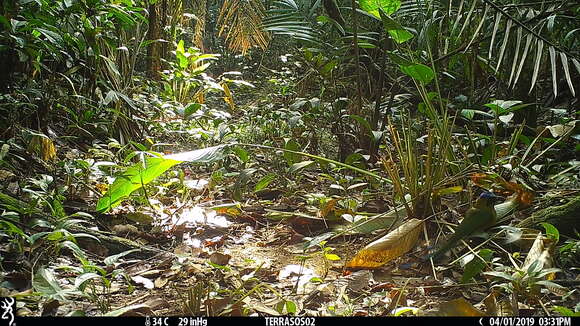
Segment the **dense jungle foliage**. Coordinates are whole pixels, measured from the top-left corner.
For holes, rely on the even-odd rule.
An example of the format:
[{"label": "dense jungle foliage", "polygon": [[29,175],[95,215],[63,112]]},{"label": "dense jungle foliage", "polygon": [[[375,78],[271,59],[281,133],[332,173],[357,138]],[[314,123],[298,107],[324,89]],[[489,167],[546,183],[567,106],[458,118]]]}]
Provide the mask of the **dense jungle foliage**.
[{"label": "dense jungle foliage", "polygon": [[580,2],[569,0],[84,0],[0,0],[0,297],[16,298],[16,316],[146,316],[157,315],[254,316],[292,315],[297,316],[580,316],[580,100]]}]

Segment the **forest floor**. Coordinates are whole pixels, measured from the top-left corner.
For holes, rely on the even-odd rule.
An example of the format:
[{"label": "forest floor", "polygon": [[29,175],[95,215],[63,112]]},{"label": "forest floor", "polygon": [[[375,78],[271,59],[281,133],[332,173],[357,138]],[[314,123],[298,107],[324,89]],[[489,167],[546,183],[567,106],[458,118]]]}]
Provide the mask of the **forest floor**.
[{"label": "forest floor", "polygon": [[[337,238],[327,244],[340,259],[335,261],[326,259],[323,251],[316,247],[308,251],[304,250],[304,235],[297,232],[292,224],[285,221],[270,221],[263,216],[268,206],[280,209],[281,205],[269,201],[255,203],[223,214],[213,209],[193,206],[180,207],[177,238],[160,245],[139,237],[139,232],[120,231],[117,235],[126,237],[148,246],[158,247],[159,253],[145,259],[124,259],[114,265],[123,270],[131,280],[131,286],[122,277],[114,281],[109,289],[96,289],[90,300],[69,301],[62,306],[61,311],[84,311],[89,315],[100,314],[99,307],[106,307],[126,315],[138,314],[153,315],[279,315],[287,313],[314,316],[387,316],[398,308],[413,307],[423,314],[450,315],[476,313],[468,302],[485,311],[484,299],[490,295],[490,282],[471,282],[464,284],[457,282],[463,272],[458,268],[439,266],[435,269],[428,263],[421,262],[418,254],[398,259],[379,269],[357,271],[345,273],[344,263],[373,238],[366,236],[354,235]],[[59,269],[59,265],[75,265],[73,257],[62,257],[50,267],[59,280],[67,280],[67,272]],[[97,252],[103,249],[87,245],[85,249]],[[117,210],[117,218],[124,215],[122,208]],[[462,297],[468,301],[450,301]],[[94,255],[95,260],[104,258]]]},{"label": "forest floor", "polygon": [[[322,218],[308,218],[306,213],[314,209],[303,197],[280,192],[260,193],[263,198],[252,196],[242,203],[223,196],[224,192],[210,187],[210,176],[191,172],[184,182],[192,186],[186,195],[171,192],[149,199],[149,206],[135,206],[127,202],[89,222],[88,228],[131,240],[133,250],[107,261],[122,250],[113,251],[104,243],[78,237],[79,245],[92,263],[105,261],[108,282],[83,282],[97,277],[89,273],[79,273],[83,268],[71,251],[63,250],[58,258],[38,257],[34,264],[45,264],[46,280],[55,300],[32,300],[18,311],[20,315],[102,315],[246,315],[369,316],[385,316],[401,314],[452,316],[474,316],[497,313],[503,309],[505,314],[514,314],[504,305],[507,299],[491,286],[491,279],[480,278],[461,284],[463,269],[459,264],[433,265],[420,259],[428,251],[423,237],[411,251],[379,268],[356,270],[347,270],[344,265],[366,245],[377,238],[378,233],[341,235],[307,249],[305,244],[314,237],[333,229],[337,221],[326,221]],[[549,303],[532,300],[518,303],[520,315],[545,314],[541,307]],[[550,299],[549,305],[571,306],[576,290],[565,296],[545,293],[542,300]],[[301,188],[311,192],[325,184],[307,173]],[[386,211],[392,204],[376,198],[368,201],[370,211]],[[13,283],[29,283],[31,276],[13,271],[8,278]],[[458,220],[467,207],[454,207],[443,214]],[[69,295],[58,297],[58,290],[72,290]],[[3,244],[1,249],[7,253],[9,244]],[[143,253],[138,246],[149,249]],[[90,206],[79,210],[91,211]],[[26,292],[18,294],[26,299]],[[64,207],[70,209],[70,202]]]}]

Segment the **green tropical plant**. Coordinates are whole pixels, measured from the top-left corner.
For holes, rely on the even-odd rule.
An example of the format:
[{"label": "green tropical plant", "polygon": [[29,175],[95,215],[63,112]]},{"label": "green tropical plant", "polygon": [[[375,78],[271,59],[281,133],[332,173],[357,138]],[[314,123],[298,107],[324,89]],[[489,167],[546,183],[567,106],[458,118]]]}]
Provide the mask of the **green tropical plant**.
[{"label": "green tropical plant", "polygon": [[[0,23],[4,27],[0,33],[0,58],[9,65],[3,65],[3,75],[9,79],[0,81],[0,89],[13,88],[13,95],[7,95],[12,102],[8,108],[9,116],[19,122],[31,111],[36,111],[38,130],[44,129],[57,109],[61,108],[73,116],[75,120],[108,121],[110,135],[117,136],[122,143],[137,137],[140,129],[134,118],[141,115],[132,98],[134,90],[133,80],[138,57],[144,44],[144,17],[141,2],[131,0],[114,3],[99,0],[77,1],[60,0],[56,1],[36,0],[30,1],[4,2],[0,9]],[[9,78],[21,72],[25,73],[21,79]],[[76,126],[90,136],[94,135],[90,132]],[[18,112],[19,108],[26,108],[25,112]],[[61,98],[60,104],[55,101],[56,97]]]},{"label": "green tropical plant", "polygon": [[538,261],[534,261],[527,269],[511,268],[503,266],[503,270],[488,272],[484,272],[484,274],[496,278],[496,283],[492,286],[505,290],[507,293],[512,294],[519,298],[528,300],[537,298],[542,288],[549,288],[561,289],[565,288],[558,284],[546,279],[548,275],[562,271],[557,268],[544,268],[542,262]]},{"label": "green tropical plant", "polygon": [[198,96],[198,103],[200,103],[199,99],[208,89],[223,90],[213,79],[204,73],[211,63],[207,61],[218,59],[215,54],[202,54],[197,48],[189,47],[186,51],[184,41],[180,40],[176,46],[175,53],[175,61],[170,63],[171,69],[164,74],[165,84],[165,91],[175,102],[186,104],[194,100],[196,95]]}]

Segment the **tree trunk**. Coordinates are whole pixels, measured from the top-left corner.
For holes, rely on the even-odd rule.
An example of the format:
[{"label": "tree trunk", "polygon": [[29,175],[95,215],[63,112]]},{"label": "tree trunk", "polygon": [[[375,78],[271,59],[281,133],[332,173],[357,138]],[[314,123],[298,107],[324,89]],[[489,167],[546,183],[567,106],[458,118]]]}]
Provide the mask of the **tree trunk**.
[{"label": "tree trunk", "polygon": [[160,28],[158,20],[158,13],[156,4],[149,4],[149,26],[147,34],[147,40],[153,41],[148,45],[147,52],[147,72],[149,76],[154,79],[159,79],[159,71],[161,70],[160,49],[161,51],[160,43],[154,41],[160,39]]}]

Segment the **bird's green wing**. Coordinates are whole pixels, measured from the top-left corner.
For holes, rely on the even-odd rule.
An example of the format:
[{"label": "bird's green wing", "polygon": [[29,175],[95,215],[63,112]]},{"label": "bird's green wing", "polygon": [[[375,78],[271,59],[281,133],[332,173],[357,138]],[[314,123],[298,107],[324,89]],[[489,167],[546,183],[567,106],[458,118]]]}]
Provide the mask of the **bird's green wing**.
[{"label": "bird's green wing", "polygon": [[492,207],[491,209],[483,208],[470,208],[466,213],[464,220],[460,224],[455,231],[455,232],[444,245],[439,248],[433,255],[433,259],[439,259],[452,247],[461,240],[474,233],[484,230],[495,223],[495,212]]}]

